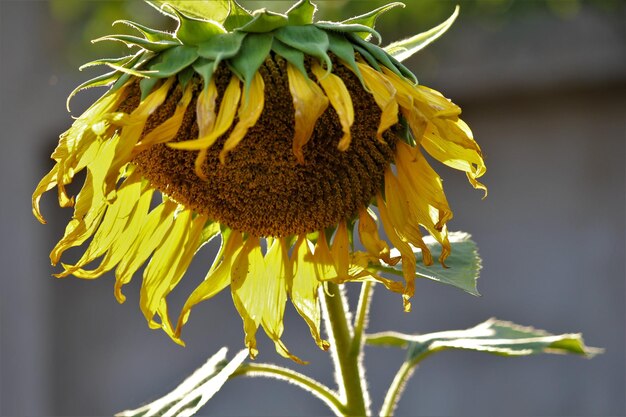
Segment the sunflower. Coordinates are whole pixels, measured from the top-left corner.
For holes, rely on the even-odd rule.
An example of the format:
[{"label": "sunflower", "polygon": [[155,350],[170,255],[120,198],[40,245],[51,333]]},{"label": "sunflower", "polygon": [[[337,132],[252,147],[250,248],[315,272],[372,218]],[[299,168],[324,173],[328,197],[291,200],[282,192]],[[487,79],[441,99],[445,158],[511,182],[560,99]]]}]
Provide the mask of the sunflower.
[{"label": "sunflower", "polygon": [[[402,295],[407,312],[414,289],[416,262],[414,247],[421,249],[424,265],[434,262],[421,234],[427,230],[443,247],[438,261],[443,264],[450,251],[446,223],[453,217],[439,178],[424,155],[465,172],[473,188],[486,189],[477,179],[486,171],[481,152],[468,126],[459,118],[461,109],[436,91],[418,84],[413,74],[397,60],[413,53],[401,42],[382,48],[367,40],[381,38],[372,26],[380,14],[400,4],[394,3],[342,22],[313,22],[315,7],[309,0],[301,0],[284,15],[259,9],[251,14],[232,0],[223,19],[211,20],[166,4],[160,9],[178,23],[174,34],[122,20],[143,36],[113,35],[100,39],[123,42],[139,51],[127,57],[94,61],[85,66],[106,65],[113,71],[84,83],[71,94],[88,87],[109,86],[109,90],[89,108],[63,133],[52,157],[57,163],[38,185],[33,196],[33,214],[45,223],[38,206],[42,194],[56,186],[61,207],[74,207],[73,217],[49,258],[55,266],[67,249],[86,244],[82,257],[55,276],[94,279],[115,268],[115,298],[124,303],[122,289],[145,263],[139,304],[151,328],[161,328],[181,345],[181,331],[193,307],[230,286],[234,304],[243,320],[245,344],[253,358],[257,353],[255,333],[260,325],[282,355],[298,361],[281,340],[284,310],[288,297],[307,324],[317,345],[324,350],[330,345],[321,337],[319,291],[327,282],[375,281]],[[215,237],[223,242],[204,279],[190,294],[175,324],[168,315],[167,295],[177,286],[198,250]],[[371,265],[394,265],[402,262],[404,283],[380,276]],[[74,199],[65,188],[83,169],[86,173],[83,187]],[[356,236],[365,250],[354,250]]]}]

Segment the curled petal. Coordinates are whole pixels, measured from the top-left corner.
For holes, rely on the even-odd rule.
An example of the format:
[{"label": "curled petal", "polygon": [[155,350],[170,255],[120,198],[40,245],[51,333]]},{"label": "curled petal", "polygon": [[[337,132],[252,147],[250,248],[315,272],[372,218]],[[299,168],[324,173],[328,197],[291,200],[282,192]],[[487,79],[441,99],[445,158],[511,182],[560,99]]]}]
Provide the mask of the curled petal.
[{"label": "curled petal", "polygon": [[362,75],[366,86],[372,93],[374,99],[382,112],[380,122],[377,133],[377,138],[381,143],[385,143],[382,135],[387,130],[398,123],[398,113],[399,109],[396,97],[397,93],[393,85],[389,82],[385,76],[369,66],[361,63],[357,63]]},{"label": "curled petal", "polygon": [[376,258],[384,260],[388,264],[393,264],[394,260],[391,259],[388,243],[381,239],[378,233],[378,227],[374,219],[370,214],[367,209],[361,209],[359,216],[359,222],[358,229],[360,241],[368,252]]},{"label": "curled petal", "polygon": [[292,64],[288,63],[287,68],[289,82],[289,86],[293,101],[295,112],[295,131],[293,141],[293,152],[299,162],[304,163],[303,147],[309,141],[318,118],[323,114],[329,105],[329,101],[319,86],[311,80],[306,77]]},{"label": "curled petal", "polygon": [[235,126],[229,137],[226,141],[222,150],[219,155],[220,161],[224,165],[226,156],[231,150],[235,148],[244,137],[249,129],[256,124],[264,108],[264,84],[262,76],[257,71],[251,81],[250,90],[247,99],[241,101],[238,113],[238,122]]},{"label": "curled petal", "polygon": [[325,72],[318,63],[314,63],[311,68],[318,80],[336,112],[340,121],[344,135],[339,141],[338,148],[341,152],[347,150],[351,141],[351,134],[350,130],[354,122],[354,110],[351,97],[342,79],[334,74]]}]

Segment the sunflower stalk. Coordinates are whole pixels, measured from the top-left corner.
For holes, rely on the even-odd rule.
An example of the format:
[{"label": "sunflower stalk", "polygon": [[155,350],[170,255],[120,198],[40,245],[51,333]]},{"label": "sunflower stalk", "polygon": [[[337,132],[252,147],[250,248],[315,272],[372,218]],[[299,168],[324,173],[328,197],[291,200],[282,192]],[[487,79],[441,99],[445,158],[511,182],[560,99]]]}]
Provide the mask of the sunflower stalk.
[{"label": "sunflower stalk", "polygon": [[[345,402],[343,415],[350,416],[363,416],[370,415],[369,404],[369,395],[366,384],[362,362],[362,342],[358,342],[359,349],[353,348],[357,333],[351,327],[349,309],[341,287],[333,283],[329,283],[324,296],[326,326],[331,342],[331,352],[335,368],[337,382],[340,388],[340,392]],[[359,334],[363,331],[366,320],[359,320],[357,315],[357,322],[361,323]],[[368,300],[363,300],[359,303],[362,307],[368,304]],[[361,292],[362,298],[364,294],[368,297],[369,291]],[[363,316],[367,313],[365,306],[362,310]]]}]

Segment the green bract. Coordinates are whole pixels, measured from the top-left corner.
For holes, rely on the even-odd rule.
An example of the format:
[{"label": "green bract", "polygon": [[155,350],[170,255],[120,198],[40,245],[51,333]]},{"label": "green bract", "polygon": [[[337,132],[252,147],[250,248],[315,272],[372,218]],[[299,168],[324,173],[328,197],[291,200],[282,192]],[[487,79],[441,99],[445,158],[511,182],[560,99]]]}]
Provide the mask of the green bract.
[{"label": "green bract", "polygon": [[148,95],[158,79],[178,75],[181,82],[186,83],[196,72],[207,82],[219,64],[224,61],[248,88],[252,77],[270,51],[284,58],[308,77],[304,64],[306,55],[318,59],[328,73],[332,70],[332,61],[328,54],[333,52],[363,80],[355,60],[356,52],[371,66],[380,71],[385,67],[400,76],[417,83],[416,78],[401,62],[437,38],[449,28],[458,13],[458,7],[447,21],[428,31],[382,48],[368,41],[373,38],[380,44],[381,36],[374,28],[377,18],[388,10],[405,4],[395,2],[378,8],[368,13],[339,22],[314,21],[316,6],[309,0],[301,0],[283,15],[263,9],[249,12],[233,0],[183,2],[176,0],[152,0],[147,2],[177,22],[177,29],[172,33],[152,29],[131,21],[123,20],[115,22],[127,25],[138,31],[142,36],[110,35],[92,41],[116,41],[139,50],[135,54],[118,58],[99,59],[84,65],[80,69],[97,65],[108,65],[113,71],[90,80],[80,85],[69,95],[68,102],[79,90],[99,86],[112,86],[111,93],[126,82],[130,76],[141,77],[142,98]]}]

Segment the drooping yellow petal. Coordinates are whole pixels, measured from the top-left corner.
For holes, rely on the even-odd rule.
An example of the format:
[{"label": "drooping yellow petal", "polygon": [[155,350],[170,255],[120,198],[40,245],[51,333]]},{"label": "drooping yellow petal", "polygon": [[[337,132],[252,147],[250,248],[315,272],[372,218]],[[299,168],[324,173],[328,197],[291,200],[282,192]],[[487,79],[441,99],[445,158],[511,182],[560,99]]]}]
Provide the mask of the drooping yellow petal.
[{"label": "drooping yellow petal", "polygon": [[[419,226],[419,221],[420,217],[415,216],[417,212],[412,210],[411,201],[408,199],[407,192],[404,187],[390,169],[387,169],[385,173],[385,197],[388,209],[389,217],[397,233],[409,243],[420,248],[423,253],[423,261],[425,265],[430,265],[433,263],[431,254],[429,249],[424,242]],[[419,213],[419,216],[424,217],[424,213]]]},{"label": "drooping yellow petal", "polygon": [[292,259],[294,270],[292,280],[286,282],[292,303],[302,318],[305,320],[316,343],[321,349],[326,350],[330,347],[329,343],[321,338],[320,327],[321,316],[320,305],[318,297],[318,292],[320,284],[316,274],[313,256],[311,252],[306,238],[300,237],[293,248]]},{"label": "drooping yellow petal", "polygon": [[40,201],[43,194],[56,186],[57,182],[58,164],[55,164],[53,168],[44,176],[37,186],[32,196],[32,207],[33,213],[40,223],[46,224],[46,221],[41,213],[40,206]]},{"label": "drooping yellow petal", "polygon": [[377,138],[381,143],[385,143],[382,135],[387,130],[398,123],[398,103],[396,98],[397,92],[393,85],[380,73],[368,65],[361,63],[357,63],[358,67],[361,72],[366,86],[372,93],[374,99],[382,112],[377,133]]},{"label": "drooping yellow petal", "polygon": [[151,327],[163,327],[154,321],[154,316],[165,298],[179,282],[199,245],[202,230],[207,220],[206,216],[197,215],[194,219],[192,210],[183,210],[177,214],[170,231],[156,249],[144,272],[140,296],[140,307]]},{"label": "drooping yellow petal", "polygon": [[178,320],[178,322],[175,333],[176,337],[179,338],[183,327],[188,320],[192,308],[199,303],[209,299],[220,292],[230,284],[231,268],[234,260],[243,247],[243,237],[241,233],[236,231],[231,231],[223,243],[223,260],[216,259],[217,266],[211,269],[203,281],[192,293],[185,303]]},{"label": "drooping yellow petal", "polygon": [[113,160],[110,165],[104,181],[104,196],[110,201],[116,198],[116,185],[122,168],[131,161],[134,148],[140,138],[148,118],[165,100],[170,88],[176,77],[170,77],[157,89],[142,101],[129,117],[128,124],[122,128],[119,140],[116,147]]},{"label": "drooping yellow petal", "polygon": [[343,279],[349,276],[350,256],[350,246],[347,228],[345,221],[341,221],[338,226],[333,241],[331,251],[337,273],[340,279]]},{"label": "drooping yellow petal", "polygon": [[336,269],[334,260],[327,242],[324,231],[323,230],[319,232],[319,236],[315,245],[315,250],[313,255],[315,271],[319,281],[326,281],[338,279],[338,273]]},{"label": "drooping yellow petal", "polygon": [[136,155],[146,149],[156,144],[169,142],[174,139],[181,126],[186,111],[193,96],[193,87],[192,83],[189,83],[186,88],[181,99],[177,105],[173,115],[144,136],[135,146],[133,151],[133,155]]},{"label": "drooping yellow petal", "polygon": [[240,81],[236,76],[232,76],[222,99],[214,127],[207,135],[193,140],[184,141],[168,144],[171,148],[186,150],[198,150],[207,149],[211,147],[219,137],[223,135],[231,126],[234,120],[237,108],[241,95]]},{"label": "drooping yellow petal", "polygon": [[368,252],[375,257],[383,260],[388,264],[393,264],[397,262],[397,260],[392,260],[390,256],[390,251],[387,242],[381,239],[378,233],[378,227],[374,219],[368,212],[368,210],[363,208],[359,213],[359,222],[358,229],[360,241]]},{"label": "drooping yellow petal", "polygon": [[218,91],[214,78],[212,78],[207,88],[203,88],[199,94],[197,99],[196,110],[196,119],[198,127],[198,137],[201,138],[207,136],[214,128],[217,116],[217,105]]},{"label": "drooping yellow petal", "polygon": [[[105,255],[98,267],[92,270],[87,270],[80,268],[72,272],[74,276],[85,279],[92,279],[96,278],[115,267],[127,253],[137,238],[143,224],[146,220],[154,191],[152,188],[146,185],[144,180],[144,188],[140,197],[130,215],[126,226],[119,237],[120,238],[114,239],[110,248]],[[123,296],[120,292],[118,301],[123,302]]]},{"label": "drooping yellow petal", "polygon": [[118,199],[107,207],[102,223],[99,225],[91,242],[77,263],[73,265],[69,265],[63,264],[64,273],[54,275],[61,278],[74,272],[90,262],[103,255],[113,244],[118,238],[123,231],[130,218],[130,212],[138,201],[140,197],[142,185],[141,175],[139,171],[135,171],[127,178],[123,182],[118,191]]},{"label": "drooping yellow petal", "polygon": [[124,302],[125,298],[121,291],[122,287],[130,281],[133,275],[137,270],[152,254],[168,233],[172,224],[174,211],[177,209],[177,204],[171,201],[167,200],[150,212],[138,233],[136,239],[120,261],[115,271],[116,281],[114,288],[114,292],[116,297],[120,303]]},{"label": "drooping yellow petal", "polygon": [[445,225],[453,216],[443,189],[442,180],[432,168],[419,150],[403,143],[399,143],[396,154],[396,164],[398,168],[398,180],[401,184],[413,213],[413,217],[417,218],[420,224],[427,228],[432,235],[441,243],[445,245],[447,241],[447,235],[442,233]]},{"label": "drooping yellow petal", "polygon": [[354,110],[351,96],[342,79],[334,74],[328,73],[322,69],[318,62],[314,62],[311,68],[312,71],[317,78],[330,102],[337,114],[344,134],[337,146],[340,151],[346,151],[350,145],[351,139],[351,128],[354,122]]},{"label": "drooping yellow petal", "polygon": [[376,198],[383,227],[390,241],[400,252],[402,259],[402,269],[405,282],[405,287],[403,295],[404,310],[408,312],[411,308],[410,298],[414,295],[415,287],[414,283],[416,268],[416,262],[413,250],[405,239],[398,235],[389,215],[386,204],[381,195],[379,193]]},{"label": "drooping yellow petal", "polygon": [[474,188],[483,190],[487,195],[487,188],[476,179],[483,175],[486,171],[486,167],[482,157],[482,153],[478,145],[473,139],[471,131],[469,128],[461,119],[455,121],[444,120],[431,124],[424,134],[422,145],[427,152],[433,157],[448,166],[466,172],[469,181]]},{"label": "drooping yellow petal", "polygon": [[220,162],[224,165],[227,154],[237,146],[247,133],[248,129],[254,126],[260,117],[264,107],[264,82],[260,73],[256,72],[252,80],[249,93],[245,99],[241,101],[238,113],[238,122],[235,126],[229,137],[226,141],[222,150],[219,155]]},{"label": "drooping yellow petal", "polygon": [[298,162],[304,163],[304,155],[302,149],[310,139],[318,119],[325,111],[329,104],[329,100],[324,94],[321,88],[314,82],[306,77],[292,64],[288,63],[287,68],[290,92],[292,96],[295,113],[295,129],[293,141],[293,152]]},{"label": "drooping yellow petal", "polygon": [[262,253],[259,239],[255,237],[249,237],[232,265],[231,288],[234,303],[244,322],[245,344],[249,351],[251,358],[255,358],[258,353],[255,335],[259,325],[262,325],[267,334],[274,342],[278,353],[300,363],[304,363],[288,351],[280,339],[283,329],[283,317],[286,300],[286,274],[291,274],[291,266],[282,239],[276,239],[270,247],[265,259]]}]

